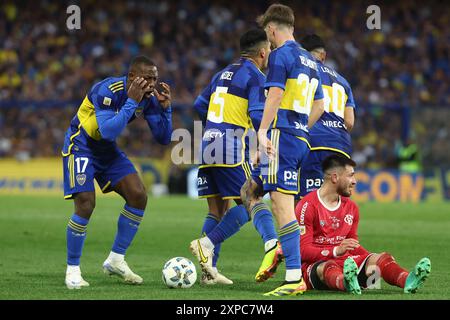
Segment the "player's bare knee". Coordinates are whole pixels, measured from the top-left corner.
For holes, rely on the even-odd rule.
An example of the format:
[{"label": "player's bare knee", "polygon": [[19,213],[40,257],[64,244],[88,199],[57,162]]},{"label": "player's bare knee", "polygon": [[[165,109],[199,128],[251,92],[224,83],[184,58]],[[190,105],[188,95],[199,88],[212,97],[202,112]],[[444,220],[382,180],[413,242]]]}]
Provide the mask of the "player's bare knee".
[{"label": "player's bare knee", "polygon": [[147,193],[144,186],[140,186],[135,188],[133,188],[128,194],[126,200],[129,206],[139,209],[145,209],[147,202],[148,198]]},{"label": "player's bare knee", "polygon": [[84,218],[89,219],[95,207],[95,195],[90,193],[86,193],[82,192],[84,193],[79,193],[74,196],[75,213],[80,216]]}]

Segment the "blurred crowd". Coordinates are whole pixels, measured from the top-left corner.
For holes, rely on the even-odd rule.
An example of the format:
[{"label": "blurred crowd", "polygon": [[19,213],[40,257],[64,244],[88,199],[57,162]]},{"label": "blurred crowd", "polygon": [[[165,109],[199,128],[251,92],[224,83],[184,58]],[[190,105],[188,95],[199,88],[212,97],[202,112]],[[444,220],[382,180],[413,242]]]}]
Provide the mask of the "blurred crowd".
[{"label": "blurred crowd", "polygon": [[[114,1],[7,1],[0,2],[0,157],[13,156],[21,158],[58,155],[62,145],[64,133],[79,104],[93,83],[106,77],[125,75],[130,59],[137,54],[147,54],[157,63],[161,80],[171,84],[173,95],[175,128],[192,128],[192,102],[214,73],[238,57],[238,41],[240,33],[255,25],[256,16],[263,13],[271,1],[243,1],[234,3],[226,0]],[[449,125],[447,121],[450,107],[450,9],[441,1],[412,1],[381,4],[381,30],[369,30],[366,25],[368,1],[305,1],[282,2],[291,5],[296,14],[296,35],[299,40],[304,34],[313,32],[322,36],[327,46],[329,64],[349,80],[358,106],[354,136],[355,158],[362,167],[396,167],[396,149],[402,142],[402,130],[406,121],[399,110],[409,107],[412,120],[410,128],[421,148],[425,162],[450,163],[449,154],[438,150],[449,149]],[[135,121],[125,132],[118,143],[131,155],[158,157],[166,150],[155,145],[144,121]],[[66,26],[66,8],[71,4],[77,4],[81,9],[81,30],[68,30]]]}]

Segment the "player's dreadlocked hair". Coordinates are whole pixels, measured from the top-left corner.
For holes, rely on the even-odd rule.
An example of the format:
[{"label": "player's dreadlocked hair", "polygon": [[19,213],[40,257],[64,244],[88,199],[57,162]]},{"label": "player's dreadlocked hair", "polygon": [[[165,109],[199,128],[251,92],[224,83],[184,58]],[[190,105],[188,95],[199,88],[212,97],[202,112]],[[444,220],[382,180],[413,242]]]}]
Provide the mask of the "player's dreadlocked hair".
[{"label": "player's dreadlocked hair", "polygon": [[336,154],[337,155],[333,155],[329,156],[323,160],[322,165],[322,169],[323,173],[325,173],[330,170],[332,169],[339,168],[345,168],[347,165],[352,167],[356,167],[356,163],[351,159],[346,157],[345,156]]},{"label": "player's dreadlocked hair", "polygon": [[248,31],[243,34],[240,39],[240,54],[243,56],[255,56],[263,43],[268,41],[266,33],[264,30],[257,28]]}]

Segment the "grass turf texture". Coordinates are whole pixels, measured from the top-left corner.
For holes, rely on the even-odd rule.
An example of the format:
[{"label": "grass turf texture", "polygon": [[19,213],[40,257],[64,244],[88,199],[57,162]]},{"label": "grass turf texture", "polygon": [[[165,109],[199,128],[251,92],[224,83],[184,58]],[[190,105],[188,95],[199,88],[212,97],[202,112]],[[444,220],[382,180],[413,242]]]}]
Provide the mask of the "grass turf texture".
[{"label": "grass turf texture", "polygon": [[[64,284],[66,249],[66,226],[73,209],[72,201],[65,201],[57,197],[17,196],[0,196],[0,299],[159,299],[163,300],[204,299],[214,300],[227,299],[268,299],[261,294],[274,288],[282,282],[284,277],[284,266],[280,268],[275,278],[261,284],[255,283],[253,279],[263,256],[262,241],[250,222],[243,229],[223,245],[218,268],[236,283],[231,286],[201,286],[198,281],[191,289],[167,289],[161,279],[161,268],[168,259],[177,256],[184,256],[195,262],[199,273],[200,269],[188,249],[189,241],[198,237],[206,212],[206,201],[191,200],[184,197],[150,198],[143,222],[133,244],[128,251],[127,260],[132,269],[144,278],[144,285],[134,286],[123,284],[119,278],[104,275],[101,266],[109,252],[115,235],[118,214],[124,203],[119,197],[98,197],[95,211],[89,224],[81,264],[83,276],[92,286],[78,290],[67,290]],[[288,299],[450,299],[450,275],[449,271],[450,251],[448,247],[450,240],[450,203],[414,204],[395,203],[391,204],[365,203],[360,206],[361,219],[359,228],[360,242],[368,249],[374,252],[386,251],[391,253],[401,265],[410,270],[421,257],[428,256],[432,262],[432,274],[416,295],[405,295],[400,288],[390,286],[383,282],[381,290],[367,290],[357,297],[344,293],[317,291],[309,291],[302,296]]]}]

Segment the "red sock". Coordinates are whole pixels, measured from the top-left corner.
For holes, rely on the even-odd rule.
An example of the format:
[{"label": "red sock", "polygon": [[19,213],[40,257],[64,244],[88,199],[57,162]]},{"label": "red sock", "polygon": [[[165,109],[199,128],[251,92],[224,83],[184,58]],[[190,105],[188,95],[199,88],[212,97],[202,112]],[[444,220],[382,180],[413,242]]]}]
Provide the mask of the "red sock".
[{"label": "red sock", "polygon": [[379,269],[381,273],[381,277],[388,283],[399,287],[404,288],[407,277],[409,273],[408,271],[397,264],[393,256],[387,253],[382,253],[376,264]]},{"label": "red sock", "polygon": [[332,261],[328,261],[325,265],[323,271],[323,275],[325,283],[330,289],[335,290],[345,291],[343,279],[344,279],[343,271],[342,268],[337,265],[336,262]]}]

